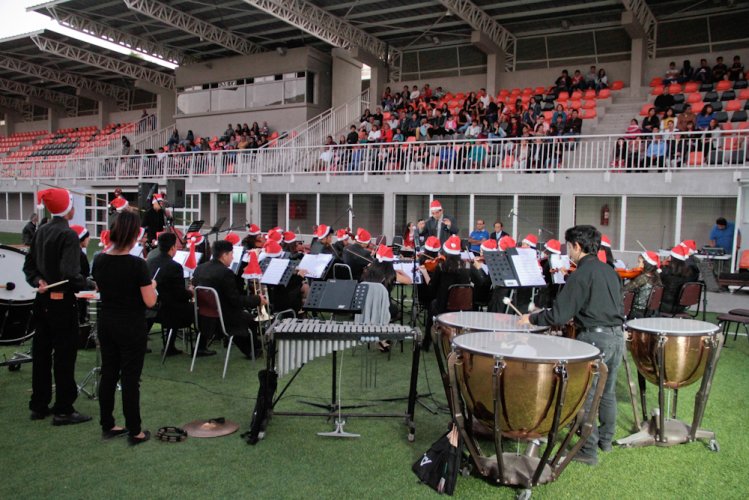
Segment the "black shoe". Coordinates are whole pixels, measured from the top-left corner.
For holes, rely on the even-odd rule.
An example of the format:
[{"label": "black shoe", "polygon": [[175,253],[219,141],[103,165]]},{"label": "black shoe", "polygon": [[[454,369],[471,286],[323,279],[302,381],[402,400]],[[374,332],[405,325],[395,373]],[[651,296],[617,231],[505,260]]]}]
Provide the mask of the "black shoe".
[{"label": "black shoe", "polygon": [[143,431],[144,436],[140,438],[138,438],[134,436],[128,436],[128,441],[131,446],[137,445],[145,442],[149,440],[151,436],[151,435],[150,431],[144,430],[146,431]]},{"label": "black shoe", "polygon": [[31,409],[30,418],[32,420],[42,420],[44,419],[51,414],[51,410],[47,409],[44,409],[46,410],[40,412],[32,410]]},{"label": "black shoe", "polygon": [[588,455],[579,453],[572,457],[572,461],[574,461],[585,464],[591,466],[595,466],[599,463],[596,455]]},{"label": "black shoe", "polygon": [[611,442],[599,442],[598,445],[599,449],[604,452],[609,452],[613,450],[613,446]]},{"label": "black shoe", "polygon": [[[183,354],[183,351],[175,347],[171,347],[166,350],[166,356],[173,356]],[[162,348],[162,353],[163,355],[164,351]]]},{"label": "black shoe", "polygon": [[196,355],[198,357],[206,357],[216,355],[216,351],[208,349],[198,349]]},{"label": "black shoe", "polygon": [[102,431],[102,439],[104,440],[108,440],[116,437],[120,437],[126,435],[129,431],[125,428],[117,430],[112,429],[104,431]]},{"label": "black shoe", "polygon": [[54,415],[52,421],[52,425],[57,426],[78,424],[87,422],[92,420],[92,416],[85,415],[78,412],[72,412],[74,413],[66,414]]}]

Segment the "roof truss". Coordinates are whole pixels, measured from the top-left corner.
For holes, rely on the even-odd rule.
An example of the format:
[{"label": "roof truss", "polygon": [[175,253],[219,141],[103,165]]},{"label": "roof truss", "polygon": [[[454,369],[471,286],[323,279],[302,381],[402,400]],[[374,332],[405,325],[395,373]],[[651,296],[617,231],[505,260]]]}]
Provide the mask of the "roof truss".
[{"label": "roof truss", "polygon": [[21,95],[29,98],[33,98],[47,102],[64,108],[68,116],[76,116],[78,109],[78,97],[71,95],[47,89],[37,87],[16,81],[0,78],[0,91]]}]

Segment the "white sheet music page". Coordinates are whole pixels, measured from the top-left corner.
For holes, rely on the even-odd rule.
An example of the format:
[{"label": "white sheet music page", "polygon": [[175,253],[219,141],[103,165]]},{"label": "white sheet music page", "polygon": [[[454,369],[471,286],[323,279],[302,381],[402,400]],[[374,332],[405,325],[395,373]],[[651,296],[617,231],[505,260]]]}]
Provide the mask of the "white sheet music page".
[{"label": "white sheet music page", "polygon": [[322,278],[325,270],[333,257],[331,254],[319,254],[315,255],[311,254],[305,254],[296,269],[303,269],[307,271],[306,277],[311,278]]},{"label": "white sheet music page", "polygon": [[512,261],[521,286],[544,286],[546,285],[541,268],[537,260],[536,251],[530,248],[517,248],[517,254],[511,256]]},{"label": "white sheet music page", "polygon": [[[184,265],[189,255],[189,251],[183,250],[179,250],[174,254],[173,260],[183,266],[183,277],[187,278],[191,277],[193,271],[184,267]],[[200,262],[202,255],[203,254],[199,252],[195,252],[196,262]]]},{"label": "white sheet music page", "polygon": [[141,244],[137,244],[132,247],[132,248],[129,253],[133,256],[143,258],[143,248]]},{"label": "white sheet music page", "polygon": [[415,276],[412,276],[413,272],[413,264],[408,262],[397,262],[392,264],[396,271],[399,270],[411,278],[417,284],[421,284],[422,280],[422,276],[417,265],[416,269]]},{"label": "white sheet music page", "polygon": [[[563,255],[551,254],[550,257],[550,267],[553,269],[562,269],[569,270],[570,264],[569,258],[567,255]],[[561,272],[557,272],[552,275],[554,285],[555,284],[565,284],[565,275]]]},{"label": "white sheet music page", "polygon": [[272,258],[262,277],[261,282],[262,284],[271,285],[278,285],[286,270],[290,261],[289,259]]}]

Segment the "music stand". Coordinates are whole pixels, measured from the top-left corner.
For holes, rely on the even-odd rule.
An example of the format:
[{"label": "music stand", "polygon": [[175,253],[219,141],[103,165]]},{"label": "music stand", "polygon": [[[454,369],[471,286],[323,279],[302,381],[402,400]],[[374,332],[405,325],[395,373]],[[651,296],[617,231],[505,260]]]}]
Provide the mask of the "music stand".
[{"label": "music stand", "polygon": [[207,237],[211,235],[216,235],[215,241],[218,241],[218,236],[221,231],[221,227],[223,226],[226,221],[227,218],[225,216],[221,216],[211,228],[209,232],[205,235]]},{"label": "music stand", "polygon": [[186,230],[186,233],[189,233],[196,232],[200,231],[204,224],[204,220],[197,220],[199,221],[194,221],[190,224]]}]

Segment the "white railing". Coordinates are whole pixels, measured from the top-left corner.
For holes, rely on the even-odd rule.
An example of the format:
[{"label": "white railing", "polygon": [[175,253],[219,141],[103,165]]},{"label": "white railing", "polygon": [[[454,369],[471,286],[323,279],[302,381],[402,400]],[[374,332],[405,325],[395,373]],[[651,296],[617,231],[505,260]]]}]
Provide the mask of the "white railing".
[{"label": "white railing", "polygon": [[336,139],[338,133],[349,128],[354,123],[359,123],[359,119],[363,114],[364,110],[370,106],[370,91],[367,89],[351,100],[337,107],[327,110],[304,123],[282,134],[275,142],[274,146],[281,147],[308,147],[325,143],[326,136],[332,136]]},{"label": "white railing", "polygon": [[166,146],[173,133],[176,128],[176,123],[169,126],[158,131],[152,131],[144,135],[144,137],[131,140],[132,149],[133,151],[138,150],[144,153],[147,149],[151,149],[158,152],[158,148]]},{"label": "white railing", "polygon": [[512,173],[564,171],[607,171],[612,173],[715,170],[720,169],[743,169],[749,166],[749,130],[705,132],[677,134],[668,140],[646,136],[626,139],[621,136],[588,136],[409,142],[401,143],[375,143],[339,146],[324,146],[162,154],[16,162],[5,161],[0,164],[0,179],[75,179],[79,180],[128,179],[216,176],[361,175],[385,173],[390,175],[407,174],[480,172]]},{"label": "white railing", "polygon": [[[113,156],[121,153],[122,149],[122,137],[127,136],[131,146],[131,151],[138,149],[142,151],[146,150],[141,145],[148,143],[151,137],[160,137],[166,133],[167,140],[174,128],[174,124],[155,133],[152,127],[150,116],[128,124],[112,133],[106,136],[110,140],[105,144],[94,148],[93,150],[80,154],[80,156],[87,157]],[[154,150],[166,143],[166,139],[164,143],[157,146]]]}]

